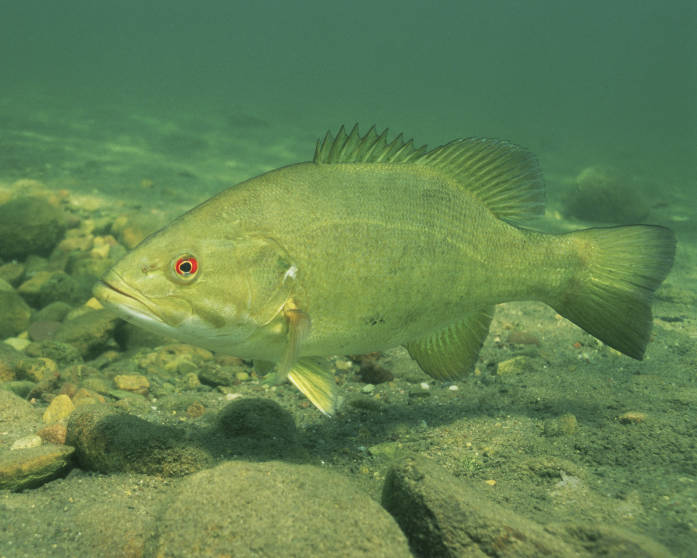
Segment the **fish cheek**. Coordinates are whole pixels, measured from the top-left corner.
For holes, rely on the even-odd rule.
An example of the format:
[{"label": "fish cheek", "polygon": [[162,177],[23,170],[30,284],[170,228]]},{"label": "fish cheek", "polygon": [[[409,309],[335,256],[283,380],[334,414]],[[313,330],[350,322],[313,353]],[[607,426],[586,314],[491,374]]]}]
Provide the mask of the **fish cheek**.
[{"label": "fish cheek", "polygon": [[246,267],[246,272],[250,297],[249,314],[261,325],[265,325],[278,315],[285,302],[292,296],[296,283],[297,268],[286,255],[282,253],[279,247],[271,242],[258,248]]}]

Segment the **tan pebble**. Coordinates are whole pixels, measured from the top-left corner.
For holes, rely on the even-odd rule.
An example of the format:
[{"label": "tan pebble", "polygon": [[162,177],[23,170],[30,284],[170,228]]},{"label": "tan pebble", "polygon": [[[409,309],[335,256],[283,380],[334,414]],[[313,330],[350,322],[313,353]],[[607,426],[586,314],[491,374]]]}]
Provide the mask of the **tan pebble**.
[{"label": "tan pebble", "polygon": [[530,357],[521,355],[499,362],[497,368],[497,374],[501,375],[504,374],[525,372],[533,368]]},{"label": "tan pebble", "polygon": [[96,298],[92,297],[84,305],[88,307],[97,310],[103,309],[102,305]]},{"label": "tan pebble", "polygon": [[37,447],[42,445],[42,440],[40,436],[34,434],[17,439],[12,445],[10,449],[13,450],[18,450],[32,448]]},{"label": "tan pebble", "polygon": [[117,387],[123,390],[141,394],[145,394],[148,390],[150,386],[148,379],[145,376],[137,374],[128,374],[126,375],[118,375],[114,377],[114,381]]},{"label": "tan pebble", "polygon": [[67,433],[67,428],[64,424],[56,423],[47,426],[38,431],[37,434],[43,441],[59,445],[65,444]]},{"label": "tan pebble", "polygon": [[64,394],[60,394],[55,397],[44,412],[42,419],[45,424],[52,424],[67,419],[75,408],[71,398]]},{"label": "tan pebble", "polygon": [[646,413],[635,411],[628,411],[619,416],[618,419],[621,423],[625,424],[638,423],[645,421],[647,417]]}]

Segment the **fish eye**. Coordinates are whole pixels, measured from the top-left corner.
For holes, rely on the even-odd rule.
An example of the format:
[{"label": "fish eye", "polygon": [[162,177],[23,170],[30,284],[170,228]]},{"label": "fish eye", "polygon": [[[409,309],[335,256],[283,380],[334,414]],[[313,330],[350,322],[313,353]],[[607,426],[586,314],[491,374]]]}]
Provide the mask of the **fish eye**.
[{"label": "fish eye", "polygon": [[199,267],[197,259],[193,255],[187,254],[174,259],[173,262],[173,270],[178,278],[188,281],[193,279],[197,275]]}]

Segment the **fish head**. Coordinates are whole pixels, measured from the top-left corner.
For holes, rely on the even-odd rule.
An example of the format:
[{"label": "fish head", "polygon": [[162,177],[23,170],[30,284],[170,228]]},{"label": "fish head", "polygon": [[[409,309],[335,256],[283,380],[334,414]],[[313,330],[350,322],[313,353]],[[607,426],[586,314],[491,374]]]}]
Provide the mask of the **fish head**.
[{"label": "fish head", "polygon": [[216,238],[195,238],[191,234],[177,233],[180,229],[176,223],[147,239],[114,265],[94,288],[94,295],[107,307],[129,322],[154,332],[208,348],[234,354],[235,346],[241,344],[281,314],[284,304],[292,295],[297,269],[278,243],[260,234],[245,234]]}]

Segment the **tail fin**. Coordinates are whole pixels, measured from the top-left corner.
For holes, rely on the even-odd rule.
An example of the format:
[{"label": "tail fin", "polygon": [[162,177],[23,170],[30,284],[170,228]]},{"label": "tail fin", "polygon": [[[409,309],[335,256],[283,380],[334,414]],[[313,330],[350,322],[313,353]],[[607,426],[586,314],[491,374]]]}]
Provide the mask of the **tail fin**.
[{"label": "tail fin", "polygon": [[676,241],[672,230],[659,226],[634,225],[620,227],[594,228],[571,233],[579,255],[586,265],[569,287],[552,305],[559,313],[608,345],[635,359],[642,360],[649,339],[652,325],[651,304],[653,294],[669,272],[673,263]]}]

